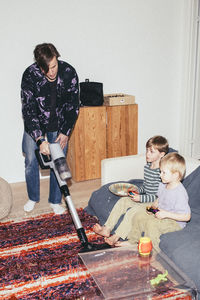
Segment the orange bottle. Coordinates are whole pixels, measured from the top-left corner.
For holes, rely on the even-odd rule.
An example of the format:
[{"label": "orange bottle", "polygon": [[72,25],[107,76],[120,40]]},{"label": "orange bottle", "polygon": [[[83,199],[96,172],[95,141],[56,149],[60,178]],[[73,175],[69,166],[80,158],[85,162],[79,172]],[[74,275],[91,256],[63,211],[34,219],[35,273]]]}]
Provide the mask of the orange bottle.
[{"label": "orange bottle", "polygon": [[141,237],[138,244],[138,250],[140,255],[143,256],[149,256],[151,254],[152,248],[152,242],[150,238],[148,237]]}]

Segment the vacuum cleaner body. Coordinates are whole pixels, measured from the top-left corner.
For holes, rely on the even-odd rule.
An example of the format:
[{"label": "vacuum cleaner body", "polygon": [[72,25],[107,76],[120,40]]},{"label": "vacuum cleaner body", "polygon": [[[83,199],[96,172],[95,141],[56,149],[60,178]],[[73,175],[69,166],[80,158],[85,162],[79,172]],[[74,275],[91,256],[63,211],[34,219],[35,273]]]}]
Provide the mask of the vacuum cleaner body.
[{"label": "vacuum cleaner body", "polygon": [[63,151],[61,148],[59,143],[53,143],[49,144],[50,156],[47,156],[40,153],[39,149],[36,150],[35,153],[41,167],[43,169],[51,168],[54,172],[56,177],[62,194],[64,195],[65,203],[70,212],[79,238],[82,245],[82,248],[80,252],[83,252],[99,250],[111,247],[107,244],[100,245],[94,244],[89,243],[83,227],[82,226],[81,222],[75,207],[71,198],[69,190],[66,181],[72,177],[70,170],[66,162],[66,159]]}]

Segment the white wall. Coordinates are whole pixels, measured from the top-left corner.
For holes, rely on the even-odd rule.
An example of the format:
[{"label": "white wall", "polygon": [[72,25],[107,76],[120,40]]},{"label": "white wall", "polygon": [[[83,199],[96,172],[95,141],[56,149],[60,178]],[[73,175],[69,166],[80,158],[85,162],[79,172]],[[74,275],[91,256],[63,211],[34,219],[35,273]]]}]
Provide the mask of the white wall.
[{"label": "white wall", "polygon": [[104,93],[124,92],[135,95],[139,108],[139,152],[143,152],[146,140],[154,134],[161,134],[166,136],[173,147],[178,147],[179,127],[179,118],[182,45],[183,34],[181,30],[183,23],[184,2],[189,0],[93,0],[59,0],[55,1],[47,0],[17,0],[2,0],[0,14],[0,35],[1,39],[0,56],[0,79],[1,84],[0,95],[1,105],[0,116],[1,136],[0,159],[0,176],[10,182],[24,181],[24,161],[21,150],[21,142],[23,131],[23,124],[21,116],[20,89],[21,76],[25,68],[33,62],[33,50],[36,44],[44,42],[53,42],[61,54],[61,59],[66,60],[76,68],[80,81],[89,78],[94,81],[101,81],[104,85]]}]

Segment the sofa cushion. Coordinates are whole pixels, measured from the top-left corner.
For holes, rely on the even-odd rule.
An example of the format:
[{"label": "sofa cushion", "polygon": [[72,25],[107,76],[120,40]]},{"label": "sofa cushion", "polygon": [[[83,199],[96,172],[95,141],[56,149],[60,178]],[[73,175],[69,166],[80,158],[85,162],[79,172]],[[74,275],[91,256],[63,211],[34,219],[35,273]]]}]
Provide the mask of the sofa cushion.
[{"label": "sofa cushion", "polygon": [[200,227],[197,225],[188,224],[183,230],[164,234],[165,235],[161,235],[160,247],[163,252],[169,257],[170,257],[175,264],[194,282],[198,290],[199,295],[200,297],[200,244],[199,233]]},{"label": "sofa cushion", "polygon": [[[100,189],[99,189],[93,192],[89,200],[88,205],[84,210],[89,214],[97,217],[99,221],[99,222],[102,226],[106,221],[111,212],[112,209],[120,197],[110,192],[109,187],[112,184],[117,182],[113,182],[111,183],[103,185]],[[138,179],[134,179],[136,180],[124,181],[122,182],[126,182],[134,184],[138,186],[140,186],[143,184],[143,180]],[[116,228],[121,220],[122,219],[120,219],[116,226]]]},{"label": "sofa cushion", "polygon": [[189,199],[189,203],[191,210],[191,221],[189,222],[194,222],[200,224],[200,167],[198,167],[189,175],[183,180],[183,184],[185,187],[188,193]]}]

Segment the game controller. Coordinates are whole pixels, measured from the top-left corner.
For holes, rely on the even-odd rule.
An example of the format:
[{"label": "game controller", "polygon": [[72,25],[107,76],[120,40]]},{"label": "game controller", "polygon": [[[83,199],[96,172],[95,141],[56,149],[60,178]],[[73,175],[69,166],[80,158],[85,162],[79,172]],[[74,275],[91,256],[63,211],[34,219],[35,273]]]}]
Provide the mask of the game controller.
[{"label": "game controller", "polygon": [[133,196],[140,194],[136,191],[132,192],[134,191],[129,191],[128,193],[130,197],[130,195]]},{"label": "game controller", "polygon": [[153,208],[152,206],[150,207],[146,207],[147,212],[151,212],[151,213],[155,214],[160,210],[157,208]]},{"label": "game controller", "polygon": [[136,194],[130,191],[129,194],[133,196]]}]

